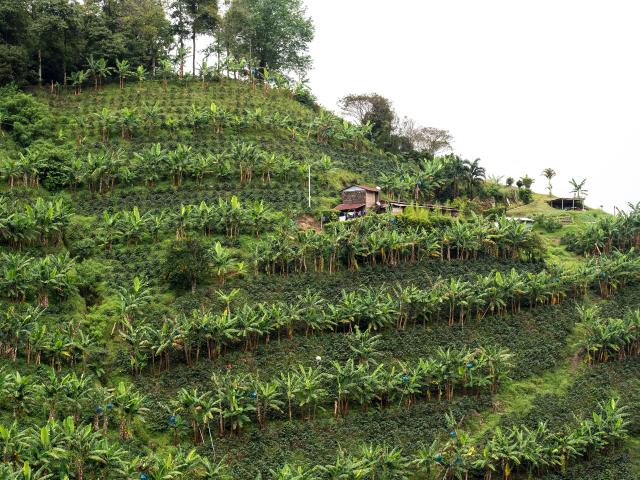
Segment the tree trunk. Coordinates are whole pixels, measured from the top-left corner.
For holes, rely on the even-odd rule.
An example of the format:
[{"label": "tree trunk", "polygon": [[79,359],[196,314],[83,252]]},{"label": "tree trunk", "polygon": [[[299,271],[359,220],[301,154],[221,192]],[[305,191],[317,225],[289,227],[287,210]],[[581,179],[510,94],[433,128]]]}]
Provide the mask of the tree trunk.
[{"label": "tree trunk", "polygon": [[196,36],[195,25],[192,29],[192,48],[193,46],[192,55],[192,74],[195,78],[196,74],[196,59],[195,61],[196,55]]},{"label": "tree trunk", "polygon": [[40,87],[42,84],[42,54],[41,49],[38,49],[38,76],[39,80],[38,81]]}]

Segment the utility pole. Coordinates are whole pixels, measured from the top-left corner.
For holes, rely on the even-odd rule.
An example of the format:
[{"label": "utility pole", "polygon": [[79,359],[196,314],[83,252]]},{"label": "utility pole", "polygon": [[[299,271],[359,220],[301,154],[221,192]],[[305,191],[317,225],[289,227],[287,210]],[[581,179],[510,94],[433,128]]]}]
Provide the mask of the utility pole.
[{"label": "utility pole", "polygon": [[308,207],[311,208],[311,167],[309,163],[308,170]]}]

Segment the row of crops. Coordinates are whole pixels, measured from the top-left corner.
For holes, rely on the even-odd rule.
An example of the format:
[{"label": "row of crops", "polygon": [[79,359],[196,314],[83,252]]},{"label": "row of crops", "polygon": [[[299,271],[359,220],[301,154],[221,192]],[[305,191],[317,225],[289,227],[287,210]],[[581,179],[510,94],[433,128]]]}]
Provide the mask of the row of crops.
[{"label": "row of crops", "polygon": [[[498,272],[468,280],[455,278],[438,279],[425,290],[415,285],[399,285],[395,287],[366,287],[342,293],[338,299],[331,302],[308,290],[294,301],[244,305],[231,309],[239,290],[219,293],[225,308],[221,313],[197,310],[192,314],[166,318],[158,323],[157,316],[146,316],[154,293],[148,285],[136,278],[131,286],[122,287],[112,333],[119,327],[131,353],[131,367],[137,372],[154,359],[162,344],[169,355],[178,356],[180,350],[192,352],[208,351],[211,357],[230,347],[241,347],[245,350],[255,349],[261,340],[268,342],[271,337],[285,335],[292,338],[294,331],[309,333],[336,330],[351,331],[355,328],[378,330],[391,327],[406,329],[420,323],[445,321],[450,325],[481,320],[489,316],[520,312],[522,308],[532,308],[547,304],[557,304],[568,296],[582,296],[590,286],[599,287],[603,277],[617,288],[637,278],[640,264],[637,258],[621,256],[599,262],[590,272],[520,273],[514,270],[507,274]],[[37,259],[22,254],[4,254],[0,278],[7,298],[21,302],[35,298],[41,306],[48,306],[50,294],[62,299],[77,291],[77,280],[71,273],[73,262],[68,256],[47,256]],[[42,333],[43,325],[32,309],[19,306],[4,316],[2,332],[13,341],[7,351],[31,352],[32,339]],[[61,330],[59,326],[49,332],[54,334]],[[191,353],[185,357],[191,363]]]},{"label": "row of crops", "polygon": [[113,85],[106,85],[99,90],[86,91],[79,95],[74,95],[64,92],[53,95],[48,91],[38,90],[33,92],[45,101],[56,111],[63,111],[62,119],[67,117],[66,111],[70,109],[80,114],[90,112],[103,105],[116,110],[134,104],[139,105],[145,101],[153,103],[160,102],[164,111],[172,113],[182,109],[188,109],[193,103],[203,103],[208,105],[212,100],[225,109],[243,111],[244,109],[260,107],[267,108],[271,111],[301,119],[313,118],[314,111],[298,103],[290,92],[274,89],[258,92],[253,85],[236,81],[214,83],[208,82],[189,85],[173,81],[167,82],[147,81],[142,85],[133,86],[126,82],[123,89],[118,89]]},{"label": "row of crops", "polygon": [[[446,322],[451,325],[485,321],[493,317],[519,313],[525,308],[533,309],[546,305],[557,305],[568,297],[581,298],[589,287],[598,288],[603,273],[614,283],[621,285],[637,279],[640,266],[638,260],[616,258],[609,265],[600,264],[600,270],[594,269],[587,278],[576,272],[560,272],[520,273],[515,270],[505,274],[498,272],[468,280],[453,278],[436,280],[425,289],[412,285],[365,287],[343,292],[335,301],[329,301],[310,289],[294,298],[279,302],[235,305],[239,290],[217,291],[223,308],[220,312],[198,309],[189,314],[167,317],[159,322],[156,316],[148,317],[145,312],[152,296],[150,288],[135,285],[120,296],[120,313],[114,323],[113,333],[117,325],[128,348],[131,369],[139,373],[150,364],[155,365],[159,351],[164,353],[166,369],[169,357],[179,358],[182,350],[188,366],[206,353],[208,358],[216,358],[230,349],[255,350],[261,343],[268,344],[272,338],[292,338],[295,333],[307,335],[330,331],[350,332],[357,328],[375,331],[392,328],[403,330],[433,323]],[[612,276],[613,266],[622,263],[636,265]]]},{"label": "row of crops", "polygon": [[308,139],[313,137],[316,142],[323,144],[333,142],[345,148],[362,149],[371,147],[368,137],[371,130],[371,124],[360,126],[351,124],[333,115],[324,112],[307,122],[302,122],[287,115],[276,112],[271,114],[260,108],[238,112],[228,111],[212,102],[206,106],[191,105],[188,109],[177,109],[175,116],[167,113],[158,102],[151,104],[143,102],[140,114],[135,107],[126,107],[117,111],[112,111],[105,107],[86,116],[73,117],[81,143],[87,131],[95,131],[101,139],[102,143],[107,143],[113,134],[119,134],[124,140],[129,140],[139,135],[152,136],[158,128],[174,134],[182,128],[190,129],[194,134],[206,130],[218,136],[227,129],[238,131],[250,129],[259,130],[282,130],[294,140],[300,136]]},{"label": "row of crops", "polygon": [[160,185],[154,189],[134,190],[117,190],[107,195],[93,195],[86,192],[79,192],[74,195],[74,205],[77,212],[86,215],[102,215],[104,211],[113,212],[123,210],[129,210],[136,206],[142,211],[148,211],[155,212],[167,209],[167,205],[198,205],[203,202],[210,205],[218,203],[220,199],[228,200],[235,196],[243,203],[262,202],[273,209],[285,212],[291,212],[302,211],[306,206],[307,198],[305,192],[297,186],[254,183],[237,189],[229,182],[220,183],[198,186],[191,184],[185,189],[176,189]]},{"label": "row of crops", "polygon": [[[313,179],[320,185],[325,184],[327,176],[334,167],[331,158],[325,155],[317,159],[295,160],[289,156],[267,152],[254,143],[237,142],[216,153],[208,152],[195,153],[190,145],[179,144],[169,151],[157,143],[137,151],[130,158],[123,149],[106,149],[76,157],[62,167],[55,178],[59,186],[68,186],[74,190],[83,187],[100,194],[110,192],[118,185],[145,184],[154,187],[158,181],[170,180],[173,187],[181,187],[186,179],[194,180],[200,186],[204,181],[227,182],[231,177],[239,178],[239,184],[256,182],[269,183],[273,180],[286,183],[302,184],[310,167],[313,172]],[[50,168],[47,157],[42,157],[40,150],[27,150],[25,154],[19,153],[15,158],[7,157],[0,165],[0,174],[11,189],[18,186],[25,188],[38,188],[41,179]]]},{"label": "row of crops", "polygon": [[618,215],[602,217],[578,230],[570,231],[563,239],[563,243],[567,244],[567,249],[582,255],[598,255],[609,254],[615,250],[627,251],[640,248],[640,204],[635,205],[629,204],[629,212],[620,211]]},{"label": "row of crops", "polygon": [[[595,452],[613,450],[627,435],[626,412],[614,401],[603,403],[590,418],[581,419],[557,432],[550,431],[543,423],[533,430],[525,428],[497,429],[481,449],[471,444],[464,432],[451,423],[448,439],[420,447],[415,455],[406,455],[401,449],[380,445],[364,445],[357,454],[348,454],[340,450],[335,461],[325,465],[309,466],[287,464],[270,470],[267,478],[318,480],[336,478],[336,474],[343,476],[359,475],[363,478],[446,478],[450,475],[460,477],[483,473],[499,472],[508,478],[513,471],[533,472],[550,471],[564,471],[567,464]],[[15,424],[2,430],[8,431],[7,461],[3,463],[2,470],[6,478],[19,478],[24,472],[47,475],[51,472],[69,472],[82,479],[85,471],[103,472],[113,478],[125,479],[137,474],[145,478],[162,478],[168,475],[189,478],[233,478],[225,462],[213,463],[195,451],[164,455],[151,453],[142,458],[134,456],[129,452],[104,438],[100,430],[93,429],[91,425],[77,426],[72,416],[62,421],[51,421],[41,427],[18,432]]]},{"label": "row of crops", "polygon": [[422,258],[428,258],[473,260],[488,256],[516,260],[524,258],[533,260],[541,254],[540,246],[537,235],[522,225],[503,217],[494,221],[481,217],[474,217],[467,221],[455,220],[448,217],[440,217],[441,225],[404,225],[401,218],[389,215],[374,215],[347,222],[328,224],[321,233],[312,230],[276,233],[268,236],[255,247],[254,257],[260,270],[270,274],[279,273],[283,274],[305,272],[310,270],[333,273],[344,263],[349,270],[357,270],[362,265],[384,265],[391,266],[418,261]]}]

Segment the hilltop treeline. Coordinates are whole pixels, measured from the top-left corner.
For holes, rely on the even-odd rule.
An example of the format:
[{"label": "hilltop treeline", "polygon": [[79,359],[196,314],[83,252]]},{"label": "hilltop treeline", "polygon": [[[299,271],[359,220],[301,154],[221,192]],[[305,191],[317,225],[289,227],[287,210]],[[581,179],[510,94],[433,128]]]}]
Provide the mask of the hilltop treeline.
[{"label": "hilltop treeline", "polygon": [[92,59],[102,59],[106,61],[102,69],[121,70],[122,62],[135,67],[140,66],[155,73],[162,60],[169,59],[177,65],[181,75],[187,73],[196,74],[196,39],[203,35],[213,36],[214,40],[207,48],[207,53],[216,57],[219,68],[245,57],[258,68],[305,71],[311,63],[306,49],[313,37],[313,26],[306,14],[301,0],[277,0],[266,2],[255,0],[235,0],[223,3],[216,0],[193,1],[179,0],[122,0],[115,2],[56,0],[5,0],[0,5],[0,85],[14,81],[19,84],[65,83],[72,72],[91,68]]}]

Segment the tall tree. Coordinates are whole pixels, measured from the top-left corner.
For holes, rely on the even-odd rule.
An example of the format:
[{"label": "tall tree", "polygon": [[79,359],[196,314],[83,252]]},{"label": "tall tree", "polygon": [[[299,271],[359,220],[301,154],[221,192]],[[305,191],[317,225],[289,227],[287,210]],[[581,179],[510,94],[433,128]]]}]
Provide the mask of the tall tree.
[{"label": "tall tree", "polygon": [[585,189],[585,185],[587,180],[586,178],[581,181],[578,181],[573,178],[569,181],[571,188],[571,192],[574,196],[574,198],[581,199],[587,196],[588,192],[589,191]]},{"label": "tall tree", "polygon": [[77,44],[79,40],[79,30],[81,19],[81,11],[78,4],[64,0],[31,0],[29,7],[32,20],[30,32],[34,50],[33,54],[37,59],[37,74],[39,83],[43,82],[43,76],[66,82],[68,64],[70,59],[70,44]]},{"label": "tall tree", "polygon": [[412,119],[406,117],[397,123],[397,135],[412,149],[421,152],[427,153],[432,156],[445,153],[451,151],[453,138],[449,131],[432,127],[423,127],[419,125]]},{"label": "tall tree", "polygon": [[15,82],[23,83],[26,79],[29,63],[29,32],[31,20],[26,3],[21,0],[3,0],[0,4],[0,84]]},{"label": "tall tree", "polygon": [[382,147],[388,147],[391,143],[394,128],[397,118],[390,101],[386,98],[376,93],[370,94],[351,94],[344,97],[339,100],[339,105],[344,113],[355,120],[362,125],[371,124],[371,129],[370,138]]},{"label": "tall tree", "polygon": [[180,37],[182,46],[184,37],[188,34],[191,38],[192,44],[192,74],[196,76],[196,41],[197,35],[206,34],[212,34],[219,23],[218,6],[218,0],[174,0],[172,5],[175,32]]},{"label": "tall tree", "polygon": [[257,60],[259,69],[267,67],[274,70],[294,71],[301,75],[311,67],[311,58],[307,51],[314,34],[313,21],[308,17],[302,0],[233,0],[225,17],[223,37],[228,51],[238,58],[244,57]]},{"label": "tall tree", "polygon": [[542,176],[544,176],[547,180],[547,189],[549,193],[549,196],[552,196],[552,182],[551,184],[552,179],[556,176],[556,171],[551,168],[545,168],[542,172]]},{"label": "tall tree", "polygon": [[118,12],[118,26],[113,29],[123,38],[126,51],[125,58],[129,60],[132,66],[142,65],[151,69],[154,74],[156,67],[161,59],[165,57],[173,40],[170,21],[167,17],[161,0],[121,0],[121,6]]}]

